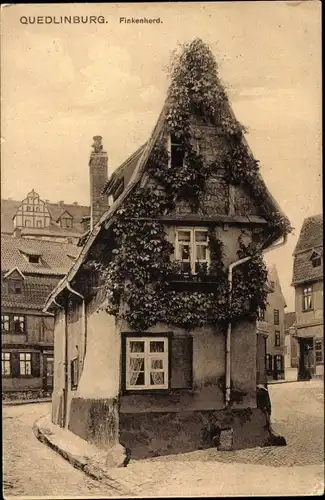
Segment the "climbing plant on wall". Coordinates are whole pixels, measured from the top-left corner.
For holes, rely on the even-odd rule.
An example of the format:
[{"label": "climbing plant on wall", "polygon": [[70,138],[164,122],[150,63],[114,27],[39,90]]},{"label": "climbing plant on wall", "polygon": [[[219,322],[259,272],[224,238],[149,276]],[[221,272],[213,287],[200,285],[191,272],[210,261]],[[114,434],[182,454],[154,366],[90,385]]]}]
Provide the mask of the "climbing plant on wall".
[{"label": "climbing plant on wall", "polygon": [[[182,145],[185,160],[181,166],[171,165],[166,136],[162,135],[156,142],[147,161],[146,171],[156,184],[150,187],[140,187],[124,202],[115,215],[112,230],[114,237],[114,246],[111,257],[107,262],[101,264],[100,268],[105,299],[103,307],[110,313],[127,320],[132,329],[144,331],[159,322],[191,330],[208,322],[220,323],[235,319],[266,306],[266,285],[267,274],[260,249],[254,243],[246,247],[241,241],[239,256],[251,256],[251,260],[234,273],[231,307],[229,309],[229,285],[223,263],[223,247],[214,226],[209,228],[209,244],[211,263],[208,269],[202,266],[196,279],[212,278],[214,283],[213,291],[200,291],[196,288],[178,291],[171,288],[170,276],[176,274],[183,280],[192,278],[171,258],[175,250],[166,235],[164,226],[159,217],[174,208],[177,201],[182,198],[197,201],[205,191],[207,181],[215,168],[215,163],[205,164],[201,155],[195,148],[191,135],[190,116],[194,113],[217,126],[228,142],[229,148],[224,165],[230,182],[234,184],[251,184],[254,195],[262,199],[265,193],[259,181],[259,163],[253,159],[242,139],[244,129],[231,114],[226,94],[217,73],[217,64],[209,48],[201,40],[197,39],[182,47],[182,52],[174,56],[170,69],[171,82],[166,107],[167,132],[179,138]],[[283,222],[264,209],[269,221],[276,226]]]}]

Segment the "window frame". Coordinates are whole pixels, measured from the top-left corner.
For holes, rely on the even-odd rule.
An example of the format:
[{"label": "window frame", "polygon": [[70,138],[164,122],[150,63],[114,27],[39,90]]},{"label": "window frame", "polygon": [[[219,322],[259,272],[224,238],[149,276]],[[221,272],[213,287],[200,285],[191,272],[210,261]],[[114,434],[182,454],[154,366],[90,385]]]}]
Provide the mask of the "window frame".
[{"label": "window frame", "polygon": [[[1,332],[8,333],[10,333],[10,314],[1,314]],[[8,325],[8,329],[4,327],[6,323]],[[6,318],[8,319],[5,319]]]},{"label": "window frame", "polygon": [[71,383],[71,390],[75,390],[78,388],[79,380],[79,357],[76,357],[72,359],[70,363]]},{"label": "window frame", "polygon": [[275,347],[281,347],[281,332],[279,330],[275,330]]},{"label": "window frame", "polygon": [[259,307],[257,313],[258,317],[258,321],[265,322],[266,320],[265,321],[265,316],[266,310]]},{"label": "window frame", "polygon": [[[23,280],[21,279],[13,279],[9,277],[6,279],[7,283],[8,294],[17,295],[18,295],[22,294],[23,284]],[[19,290],[21,291],[16,291],[18,290],[17,285],[19,285]]]},{"label": "window frame", "polygon": [[[165,393],[170,391],[171,385],[171,360],[172,356],[171,349],[171,344],[172,332],[161,332],[157,333],[147,332],[122,332],[122,390],[124,394],[150,394]],[[147,359],[145,356],[148,352],[145,347],[143,354],[144,358],[145,358],[144,365],[145,379],[150,375],[146,375],[146,368],[149,372],[153,370],[149,368],[149,361],[155,356],[163,355],[162,359],[166,359],[163,371],[165,375],[165,381],[164,386],[160,386],[147,384],[137,386],[128,384],[128,368],[129,364],[128,351],[128,341],[143,341],[147,342],[154,341],[164,341],[166,347],[166,351],[159,353],[149,353],[149,357]],[[133,353],[137,355],[141,353]]]},{"label": "window frame", "polygon": [[[14,314],[12,316],[13,328],[13,332],[16,334],[25,334],[26,332],[26,315]],[[15,325],[15,321],[19,321],[18,322],[21,327],[21,323],[22,325],[21,330],[17,331],[16,330]]]},{"label": "window frame", "polygon": [[[315,339],[315,364],[318,365],[323,364],[324,360],[323,349],[323,343],[322,339]],[[320,359],[317,359],[317,354],[320,354]],[[320,348],[317,347],[320,345]]]},{"label": "window frame", "polygon": [[[1,333],[3,334],[22,335],[26,335],[27,333],[27,316],[23,314],[6,313],[2,313],[4,314],[1,314]],[[16,332],[15,323],[15,317],[21,323],[23,323],[23,330],[17,331]],[[3,328],[4,323],[3,318],[6,317],[10,319],[5,321],[8,322],[9,320],[9,330]]]},{"label": "window frame", "polygon": [[[11,378],[12,376],[11,361],[12,363],[12,356],[10,351],[2,351],[1,354],[2,375],[2,377],[7,378]],[[6,368],[9,364],[9,373],[5,373]],[[5,356],[7,355],[8,357]]]},{"label": "window frame", "polygon": [[[208,229],[205,227],[200,227],[186,226],[184,227],[176,227],[175,242],[175,258],[176,262],[187,263],[189,264],[190,272],[194,275],[199,274],[196,270],[196,264],[198,263],[207,264],[207,270],[210,266],[211,262],[211,258],[209,244],[209,238]],[[188,260],[183,259],[179,258],[181,257],[180,245],[183,243],[179,239],[179,234],[181,231],[190,233],[190,237],[189,246],[190,247],[189,258]],[[206,260],[197,260],[197,246],[204,246],[206,249]],[[195,236],[197,232],[202,232],[206,233],[207,237],[206,242],[197,242]]]},{"label": "window frame", "polygon": [[[176,167],[181,167],[184,165],[185,151],[184,145],[184,141],[182,141],[182,138],[179,138],[175,137],[175,134],[168,134],[168,145],[169,159],[168,164],[169,168]],[[173,162],[173,148],[177,148],[175,147],[182,148],[183,150],[183,155],[182,164],[180,165],[174,165]],[[175,142],[178,141],[180,142]]]},{"label": "window frame", "polygon": [[[313,286],[311,285],[307,285],[309,286],[304,286],[302,289],[302,312],[306,312],[314,310],[313,309]],[[308,299],[310,302],[310,306],[308,307]],[[307,304],[307,307],[304,306],[306,306]]]},{"label": "window frame", "polygon": [[273,316],[274,322],[273,320],[274,325],[279,326],[280,324],[280,310],[278,309],[274,309],[273,312]]},{"label": "window frame", "polygon": [[[32,352],[19,352],[19,377],[22,377],[29,378],[33,377],[32,372]],[[26,366],[30,366],[30,373],[26,373],[22,373],[22,364],[23,362],[25,372],[26,372]],[[29,358],[26,357],[29,356]]]},{"label": "window frame", "polygon": [[311,259],[311,260],[313,268],[320,267],[322,262],[321,256],[319,255],[316,256]]}]

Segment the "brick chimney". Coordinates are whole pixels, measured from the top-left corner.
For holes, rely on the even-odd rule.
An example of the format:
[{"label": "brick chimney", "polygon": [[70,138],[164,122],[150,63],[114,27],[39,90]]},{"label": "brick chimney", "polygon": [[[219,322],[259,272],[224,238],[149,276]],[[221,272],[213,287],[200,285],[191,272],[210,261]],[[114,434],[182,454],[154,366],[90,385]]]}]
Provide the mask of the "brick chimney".
[{"label": "brick chimney", "polygon": [[93,137],[94,142],[92,146],[93,150],[90,156],[89,166],[90,172],[90,230],[94,227],[102,215],[108,208],[108,201],[106,196],[102,195],[102,191],[108,179],[108,155],[103,149],[101,135]]}]

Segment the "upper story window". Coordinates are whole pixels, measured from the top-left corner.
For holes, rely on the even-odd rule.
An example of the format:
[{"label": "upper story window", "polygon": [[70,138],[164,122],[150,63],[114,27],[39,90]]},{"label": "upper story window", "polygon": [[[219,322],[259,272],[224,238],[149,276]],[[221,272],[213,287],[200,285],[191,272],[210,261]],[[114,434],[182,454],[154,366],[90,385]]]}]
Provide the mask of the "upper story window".
[{"label": "upper story window", "polygon": [[265,309],[258,308],[258,320],[261,321],[265,321]]},{"label": "upper story window", "polygon": [[275,346],[277,347],[281,346],[281,342],[280,331],[275,331]]},{"label": "upper story window", "polygon": [[208,245],[208,233],[207,229],[195,228],[186,228],[182,229],[178,229],[176,233],[176,260],[182,262],[184,270],[189,272],[198,273],[201,264],[208,266],[210,262],[210,255]]},{"label": "upper story window", "polygon": [[36,223],[36,227],[41,228],[43,227],[43,221],[41,220],[37,220]]},{"label": "upper story window", "polygon": [[26,316],[22,315],[5,314],[1,314],[1,329],[3,333],[16,333],[14,334],[26,333]]},{"label": "upper story window", "polygon": [[40,212],[41,211],[39,206],[35,206],[35,210],[36,212]]},{"label": "upper story window", "polygon": [[24,221],[25,228],[26,227],[31,227],[31,221],[27,219]]},{"label": "upper story window", "polygon": [[14,315],[13,318],[13,328],[15,333],[25,333],[26,329],[26,320],[25,316],[19,316]]},{"label": "upper story window", "polygon": [[279,325],[279,311],[278,309],[274,309],[274,325]]},{"label": "upper story window", "polygon": [[302,310],[305,311],[312,310],[313,308],[313,295],[312,286],[308,286],[308,287],[303,288],[302,303]]},{"label": "upper story window", "polygon": [[10,317],[11,316],[3,314],[5,315],[1,315],[1,330],[5,332],[9,332],[10,330]]},{"label": "upper story window", "polygon": [[181,138],[176,137],[174,134],[171,134],[169,138],[170,142],[169,146],[170,158],[170,166],[173,167],[178,167],[183,165],[185,151],[184,148],[184,144]]}]

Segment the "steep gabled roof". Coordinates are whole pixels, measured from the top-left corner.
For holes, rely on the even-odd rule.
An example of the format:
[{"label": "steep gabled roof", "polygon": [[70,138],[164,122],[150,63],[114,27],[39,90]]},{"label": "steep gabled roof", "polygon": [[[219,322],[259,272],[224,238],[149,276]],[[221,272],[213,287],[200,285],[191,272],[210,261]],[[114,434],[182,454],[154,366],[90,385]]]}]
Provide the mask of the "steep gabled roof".
[{"label": "steep gabled roof", "polygon": [[12,274],[16,272],[16,273],[20,275],[20,276],[24,281],[25,277],[18,267],[16,266],[10,270],[6,273],[4,274],[3,278],[5,279],[9,278]]},{"label": "steep gabled roof", "polygon": [[321,280],[323,279],[323,257],[321,260],[321,265],[314,268],[311,257],[315,253],[321,256],[323,255],[323,217],[321,213],[304,219],[302,227],[294,253],[293,273],[292,284],[294,287],[304,283]]},{"label": "steep gabled roof", "polygon": [[323,247],[323,214],[317,214],[304,219],[302,227],[297,244],[294,251],[294,255],[304,251],[314,249],[317,247]]},{"label": "steep gabled roof", "polygon": [[[103,215],[99,221],[90,233],[78,258],[66,277],[58,286],[49,297],[47,302],[46,309],[50,306],[52,299],[60,293],[65,288],[67,283],[73,280],[80,267],[85,260],[90,249],[98,237],[102,228],[108,229],[112,223],[117,210],[121,207],[127,198],[142,179],[145,178],[145,169],[148,159],[157,140],[163,132],[166,122],[166,116],[169,102],[169,98],[167,97],[159,118],[148,141],[115,172],[115,180],[118,176],[122,177],[123,169],[128,162],[134,161],[134,169],[129,181],[122,192],[109,209]],[[266,201],[271,207],[273,212],[277,212],[284,217],[283,213],[276,201],[270,193],[260,173],[258,173],[258,181],[264,190],[266,197]],[[241,139],[247,147],[250,155],[253,156],[244,137]],[[229,111],[232,117],[235,116],[229,104]],[[111,185],[110,180],[105,188],[105,193]],[[268,246],[272,245],[272,241],[268,241]],[[136,162],[137,155],[139,155]]]}]

